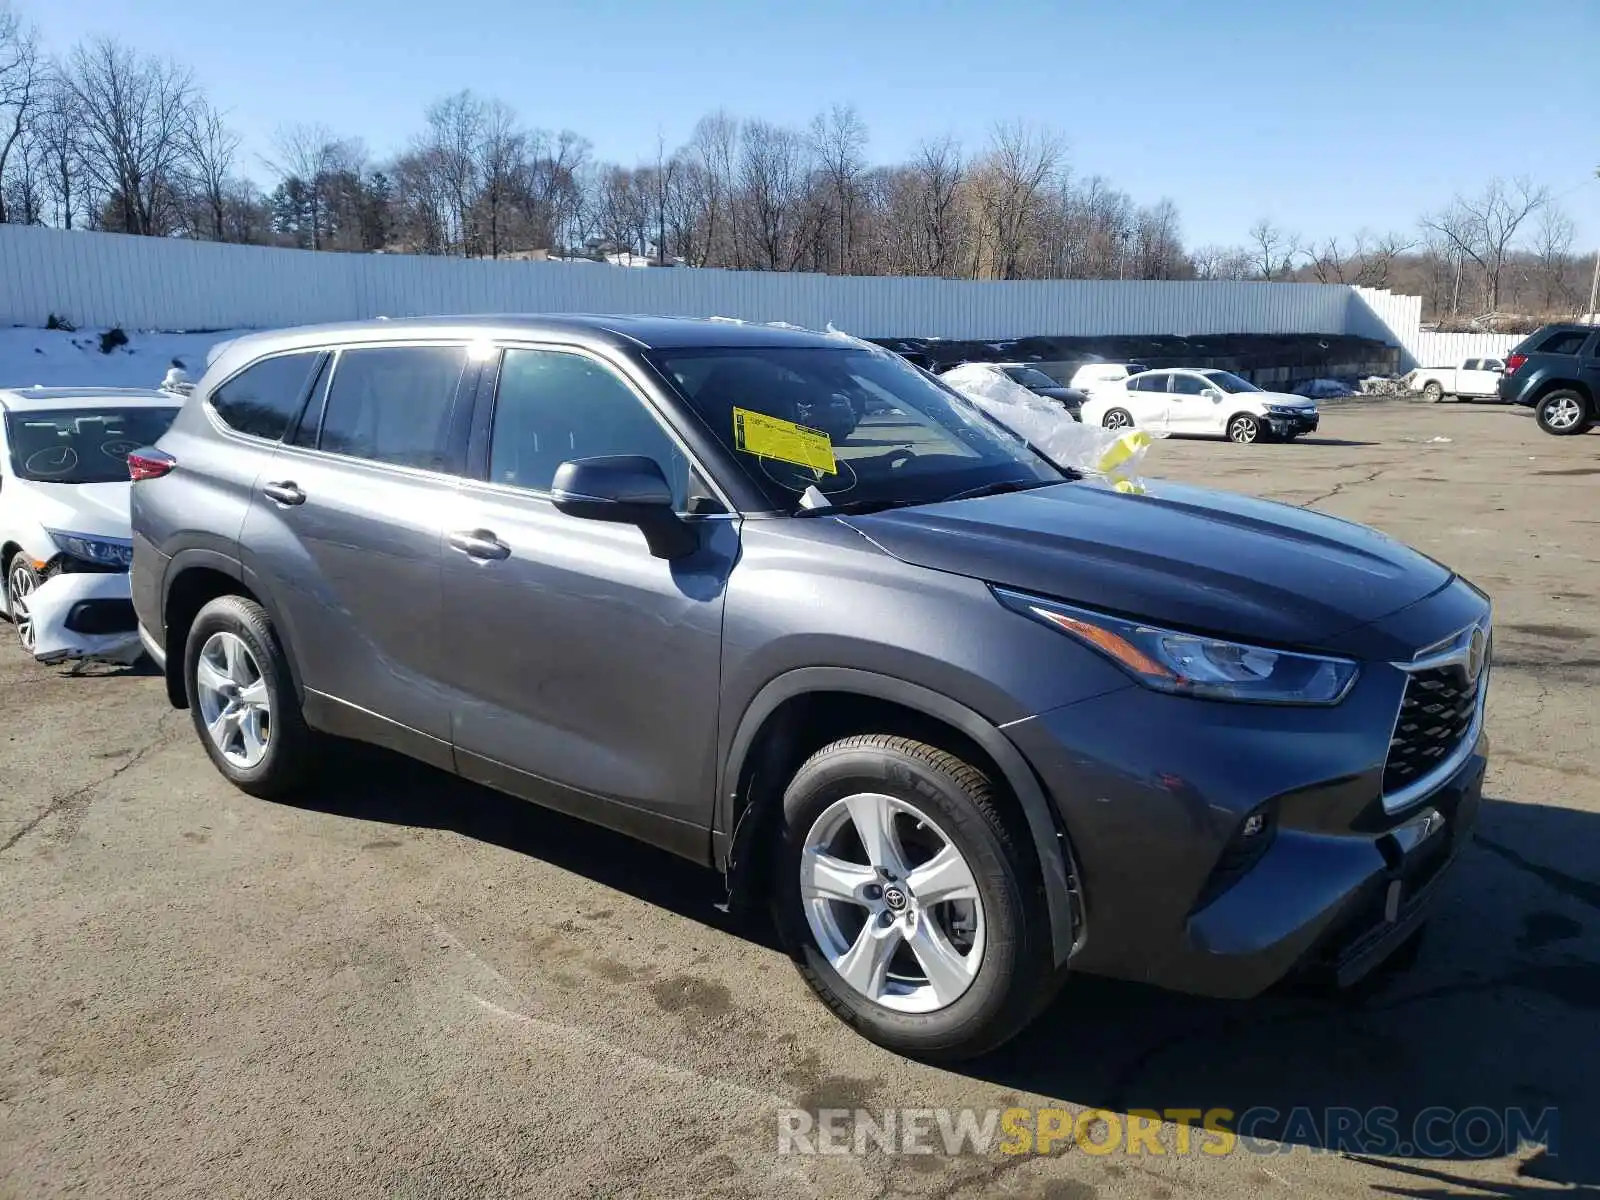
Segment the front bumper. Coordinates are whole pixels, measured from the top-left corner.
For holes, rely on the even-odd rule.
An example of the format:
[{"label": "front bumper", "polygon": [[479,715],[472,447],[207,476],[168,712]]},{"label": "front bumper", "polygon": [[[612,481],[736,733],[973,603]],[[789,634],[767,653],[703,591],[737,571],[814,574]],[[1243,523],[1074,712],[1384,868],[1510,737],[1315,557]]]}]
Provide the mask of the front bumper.
[{"label": "front bumper", "polygon": [[[1396,813],[1384,809],[1382,776],[1406,678],[1373,666],[1340,705],[1318,709],[1224,704],[1160,695],[1135,686],[1007,725],[1004,730],[1032,765],[1055,805],[1076,857],[1086,929],[1073,968],[1203,995],[1245,999],[1288,977],[1309,972],[1348,986],[1381,962],[1425,919],[1446,874],[1476,823],[1486,761],[1482,727],[1476,725],[1458,755]],[[1270,813],[1267,838],[1241,861],[1230,857],[1247,814]]]},{"label": "front bumper", "polygon": [[51,663],[75,660],[99,660],[131,665],[143,653],[132,606],[128,574],[120,572],[63,572],[47,578],[27,600],[34,633],[34,657],[40,662]]},{"label": "front bumper", "polygon": [[1296,414],[1292,415],[1273,413],[1268,413],[1263,419],[1276,437],[1293,436],[1316,431],[1319,426],[1320,414],[1314,413],[1304,415]]}]

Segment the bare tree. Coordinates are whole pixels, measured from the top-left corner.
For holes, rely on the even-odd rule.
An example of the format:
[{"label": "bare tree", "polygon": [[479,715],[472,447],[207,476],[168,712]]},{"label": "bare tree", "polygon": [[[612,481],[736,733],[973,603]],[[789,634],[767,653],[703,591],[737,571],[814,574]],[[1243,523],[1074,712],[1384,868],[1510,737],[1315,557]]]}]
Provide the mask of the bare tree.
[{"label": "bare tree", "polygon": [[1492,179],[1480,195],[1468,198],[1460,195],[1442,212],[1423,218],[1422,225],[1451,243],[1461,255],[1477,264],[1483,276],[1483,300],[1486,313],[1494,313],[1499,307],[1502,277],[1508,254],[1519,230],[1530,217],[1551,201],[1548,187],[1534,185],[1527,177],[1519,177],[1508,183],[1500,178]]},{"label": "bare tree", "polygon": [[160,236],[169,232],[175,213],[174,198],[181,181],[186,139],[196,95],[190,71],[168,60],[144,56],[111,40],[100,37],[79,45],[72,53],[66,77],[83,124],[83,170],[112,208],[110,217],[123,232]]},{"label": "bare tree", "polygon": [[924,142],[918,149],[912,165],[915,182],[917,217],[916,235],[920,251],[914,261],[914,273],[937,276],[953,273],[959,243],[961,214],[958,201],[966,175],[966,164],[959,144],[947,136],[936,141]]},{"label": "bare tree", "polygon": [[798,260],[796,229],[806,191],[807,147],[805,140],[793,130],[760,121],[749,121],[744,125],[740,140],[738,169],[742,203],[748,208],[748,227],[757,265],[766,270],[790,270]]},{"label": "bare tree", "polygon": [[1020,279],[1023,257],[1043,191],[1060,166],[1065,148],[1057,135],[1047,129],[1035,128],[1018,121],[1001,123],[993,131],[988,152],[978,172],[982,231],[994,260],[992,274],[1001,279]]},{"label": "bare tree", "polygon": [[266,164],[284,179],[297,181],[304,190],[311,249],[321,249],[326,226],[324,194],[327,180],[340,156],[340,142],[328,127],[319,123],[302,124],[279,127],[274,139],[275,158]]},{"label": "bare tree", "polygon": [[39,57],[37,35],[33,29],[22,24],[20,16],[6,3],[0,2],[0,224],[14,218],[8,213],[5,192],[14,158],[21,147],[42,88],[43,68]]},{"label": "bare tree", "polygon": [[229,199],[229,186],[240,139],[224,124],[223,115],[202,98],[191,107],[184,131],[184,163],[190,185],[205,209],[208,221],[207,236],[214,241],[225,241]]},{"label": "bare tree", "polygon": [[82,121],[72,89],[58,76],[51,76],[46,82],[43,98],[33,124],[47,193],[53,205],[56,223],[71,230],[76,214],[85,198],[81,193],[83,141]]},{"label": "bare tree", "polygon": [[481,190],[478,203],[483,212],[487,254],[497,259],[502,251],[509,210],[525,168],[527,149],[527,136],[520,128],[513,110],[501,100],[491,100],[482,106],[479,137],[474,150],[477,177]]},{"label": "bare tree", "polygon": [[1293,272],[1295,259],[1305,253],[1296,234],[1283,230],[1266,217],[1257,220],[1248,231],[1249,241],[1247,252],[1250,266],[1258,278],[1264,281],[1272,281],[1289,275]]},{"label": "bare tree", "polygon": [[853,225],[860,177],[865,169],[866,128],[853,107],[848,105],[834,105],[828,114],[818,114],[810,129],[810,150],[830,183],[838,233],[838,267],[841,273],[851,273],[850,239]]},{"label": "bare tree", "polygon": [[1543,208],[1533,232],[1533,256],[1539,272],[1544,310],[1549,313],[1577,308],[1575,291],[1571,284],[1570,275],[1575,265],[1572,253],[1576,230],[1573,220],[1552,202]]}]

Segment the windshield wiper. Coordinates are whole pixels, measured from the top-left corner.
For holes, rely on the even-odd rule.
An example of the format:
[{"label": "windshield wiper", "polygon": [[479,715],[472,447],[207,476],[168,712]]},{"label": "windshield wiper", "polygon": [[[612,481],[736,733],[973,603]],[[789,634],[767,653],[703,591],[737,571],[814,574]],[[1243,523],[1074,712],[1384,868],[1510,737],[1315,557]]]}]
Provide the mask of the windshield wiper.
[{"label": "windshield wiper", "polygon": [[957,500],[1029,490],[1052,485],[1063,481],[1040,480],[1012,480],[990,483],[969,489],[944,498],[941,502],[951,502]]},{"label": "windshield wiper", "polygon": [[796,517],[808,517],[864,514],[894,508],[926,503],[927,501],[919,499],[861,499],[808,507],[801,507],[791,514]]}]

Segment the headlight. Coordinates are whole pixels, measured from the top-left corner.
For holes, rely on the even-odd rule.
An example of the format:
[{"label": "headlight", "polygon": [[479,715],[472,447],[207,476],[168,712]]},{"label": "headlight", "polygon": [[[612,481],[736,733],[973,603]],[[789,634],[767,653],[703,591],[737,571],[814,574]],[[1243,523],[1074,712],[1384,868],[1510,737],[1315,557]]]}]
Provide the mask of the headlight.
[{"label": "headlight", "polygon": [[52,530],[47,530],[48,534],[62,552],[85,563],[102,567],[125,568],[132,565],[132,544],[129,540]]},{"label": "headlight", "polygon": [[1067,633],[1112,660],[1147,687],[1172,694],[1227,701],[1295,705],[1334,705],[1344,698],[1358,675],[1357,663],[1346,659],[1264,648],[1151,626],[1082,609],[998,587],[994,592],[1006,607]]},{"label": "headlight", "polygon": [[1286,416],[1315,415],[1316,411],[1315,407],[1295,407],[1269,404],[1265,406],[1267,413],[1274,415]]}]

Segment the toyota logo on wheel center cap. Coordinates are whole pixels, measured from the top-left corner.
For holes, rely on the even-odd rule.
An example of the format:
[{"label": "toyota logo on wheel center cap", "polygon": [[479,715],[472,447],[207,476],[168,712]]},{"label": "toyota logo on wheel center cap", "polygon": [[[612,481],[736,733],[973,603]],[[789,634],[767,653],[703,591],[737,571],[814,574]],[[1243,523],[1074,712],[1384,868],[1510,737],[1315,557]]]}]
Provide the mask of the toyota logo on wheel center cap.
[{"label": "toyota logo on wheel center cap", "polygon": [[890,886],[883,891],[884,899],[889,908],[899,911],[905,908],[907,901],[906,893],[898,887]]}]

